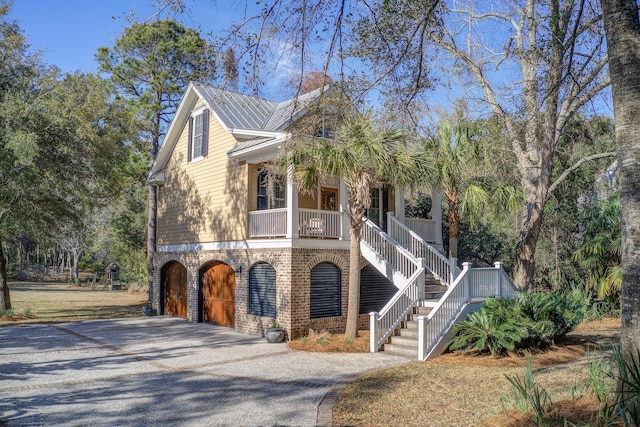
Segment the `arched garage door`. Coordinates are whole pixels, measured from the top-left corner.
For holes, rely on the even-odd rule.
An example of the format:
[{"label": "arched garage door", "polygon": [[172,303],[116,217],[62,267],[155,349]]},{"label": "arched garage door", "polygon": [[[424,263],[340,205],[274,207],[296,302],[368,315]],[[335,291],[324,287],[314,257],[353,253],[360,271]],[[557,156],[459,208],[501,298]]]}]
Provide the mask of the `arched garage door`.
[{"label": "arched garage door", "polygon": [[231,327],[235,327],[235,274],[233,269],[229,265],[220,262],[209,265],[203,269],[201,276],[202,304],[202,321],[211,323],[222,326]]},{"label": "arched garage door", "polygon": [[169,316],[187,318],[187,269],[178,262],[174,262],[163,267],[163,278],[162,282],[164,286],[164,314]]}]

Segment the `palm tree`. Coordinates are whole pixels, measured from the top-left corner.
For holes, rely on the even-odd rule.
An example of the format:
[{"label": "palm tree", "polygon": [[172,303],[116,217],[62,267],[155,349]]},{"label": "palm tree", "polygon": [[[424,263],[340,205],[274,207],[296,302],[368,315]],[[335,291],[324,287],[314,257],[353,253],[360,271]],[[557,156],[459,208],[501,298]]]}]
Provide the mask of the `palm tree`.
[{"label": "palm tree", "polygon": [[471,122],[462,118],[448,119],[439,123],[436,135],[425,142],[423,149],[429,163],[433,165],[434,173],[427,178],[430,185],[439,188],[447,203],[449,227],[449,257],[456,258],[457,254],[460,222],[460,215],[468,215],[473,226],[482,213],[491,210],[499,211],[502,207],[509,211],[515,211],[521,204],[521,191],[519,187],[492,179],[486,172],[491,169],[490,163],[490,146],[485,138],[481,138],[482,126],[481,122]]},{"label": "palm tree", "polygon": [[332,176],[343,176],[347,189],[347,206],[349,219],[350,241],[350,263],[347,320],[344,338],[351,339],[357,337],[357,322],[359,314],[360,292],[360,251],[361,229],[364,222],[364,215],[371,202],[370,193],[375,184],[384,183],[402,187],[418,181],[420,177],[427,176],[426,164],[422,161],[423,157],[419,155],[411,155],[403,142],[403,134],[397,129],[379,129],[375,127],[371,113],[353,113],[345,118],[338,128],[334,139],[315,138],[311,140],[300,138],[288,152],[285,158],[287,167],[293,172],[293,179],[303,192],[315,193],[320,183],[326,178]]},{"label": "palm tree", "polygon": [[622,280],[620,264],[621,250],[621,240],[620,227],[621,215],[619,194],[615,193],[607,200],[601,200],[583,210],[581,217],[581,222],[584,226],[583,234],[583,242],[573,256],[574,260],[578,262],[580,266],[589,271],[588,285],[597,289],[598,298],[602,299],[614,290],[620,291]]}]

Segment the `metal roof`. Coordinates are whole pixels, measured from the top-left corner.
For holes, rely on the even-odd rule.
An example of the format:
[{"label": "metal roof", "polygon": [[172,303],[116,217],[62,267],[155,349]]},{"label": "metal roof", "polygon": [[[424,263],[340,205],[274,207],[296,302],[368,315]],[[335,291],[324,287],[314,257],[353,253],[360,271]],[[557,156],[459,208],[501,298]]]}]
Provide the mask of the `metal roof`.
[{"label": "metal roof", "polygon": [[280,103],[217,88],[204,84],[194,83],[195,89],[228,129],[240,129],[270,131],[285,131],[291,122],[298,118],[309,104],[318,99],[325,88],[320,88],[292,99]]}]

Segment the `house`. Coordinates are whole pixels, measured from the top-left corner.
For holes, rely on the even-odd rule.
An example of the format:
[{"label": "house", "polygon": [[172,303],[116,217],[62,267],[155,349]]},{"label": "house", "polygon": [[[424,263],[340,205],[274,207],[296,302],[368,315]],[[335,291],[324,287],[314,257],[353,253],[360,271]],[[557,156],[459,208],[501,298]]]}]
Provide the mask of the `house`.
[{"label": "house", "polygon": [[[312,196],[300,193],[290,175],[268,185],[262,165],[280,154],[283,144],[296,136],[292,129],[316,109],[310,108],[331,94],[332,88],[321,88],[284,102],[274,102],[192,82],[184,95],[149,174],[148,183],[158,187],[157,241],[151,299],[159,314],[185,318],[191,322],[208,322],[251,334],[262,334],[274,319],[287,331],[290,340],[305,335],[309,329],[342,331],[346,322],[349,261],[349,234],[346,213],[346,185],[340,177],[326,180]],[[440,199],[434,190],[433,220],[404,218],[404,191],[385,185],[373,190],[367,225],[363,230],[360,326],[366,328],[372,322],[369,312],[379,312],[374,334],[382,343],[401,322],[391,314],[406,311],[417,304],[417,297],[424,299],[425,280],[436,280],[437,287],[452,283],[458,270],[454,260],[448,260],[439,253],[442,247]],[[381,310],[385,309],[395,318],[390,323]],[[402,291],[416,294],[408,298]]]}]

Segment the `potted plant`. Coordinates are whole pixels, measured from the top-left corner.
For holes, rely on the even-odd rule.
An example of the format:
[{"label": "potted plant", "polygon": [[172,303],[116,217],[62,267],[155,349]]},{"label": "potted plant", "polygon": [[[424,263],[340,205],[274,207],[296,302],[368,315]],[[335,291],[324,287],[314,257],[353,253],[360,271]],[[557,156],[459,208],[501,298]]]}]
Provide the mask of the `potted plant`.
[{"label": "potted plant", "polygon": [[155,308],[153,308],[152,303],[152,301],[147,301],[147,302],[143,308],[142,309],[143,314],[149,316],[153,316],[157,315],[157,312]]},{"label": "potted plant", "polygon": [[265,335],[267,342],[272,343],[279,343],[284,341],[285,332],[277,321],[274,319],[270,327],[265,330]]}]

